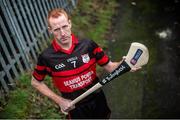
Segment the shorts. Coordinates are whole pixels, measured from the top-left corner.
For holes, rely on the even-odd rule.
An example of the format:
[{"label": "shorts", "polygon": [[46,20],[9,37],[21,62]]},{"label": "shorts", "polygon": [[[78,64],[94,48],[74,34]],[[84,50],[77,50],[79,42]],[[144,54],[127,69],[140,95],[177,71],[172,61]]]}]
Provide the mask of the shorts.
[{"label": "shorts", "polygon": [[107,102],[104,94],[102,90],[97,93],[93,94],[94,95],[90,97],[92,98],[87,100],[89,101],[80,102],[82,103],[76,105],[76,108],[70,111],[67,117],[67,119],[109,119],[111,112],[107,104]]}]

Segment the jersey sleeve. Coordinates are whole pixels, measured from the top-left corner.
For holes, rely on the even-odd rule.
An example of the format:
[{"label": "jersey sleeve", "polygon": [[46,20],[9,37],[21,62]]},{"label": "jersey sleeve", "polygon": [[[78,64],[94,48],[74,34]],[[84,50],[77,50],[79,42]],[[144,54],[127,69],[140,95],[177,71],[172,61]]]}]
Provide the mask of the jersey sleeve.
[{"label": "jersey sleeve", "polygon": [[93,54],[94,54],[97,61],[98,65],[102,66],[105,65],[110,61],[108,56],[107,56],[103,50],[99,45],[94,42],[92,42],[93,50]]},{"label": "jersey sleeve", "polygon": [[41,54],[38,58],[38,61],[32,74],[35,79],[39,81],[43,81],[45,77],[47,74],[47,68],[45,62],[45,61],[42,56]]}]

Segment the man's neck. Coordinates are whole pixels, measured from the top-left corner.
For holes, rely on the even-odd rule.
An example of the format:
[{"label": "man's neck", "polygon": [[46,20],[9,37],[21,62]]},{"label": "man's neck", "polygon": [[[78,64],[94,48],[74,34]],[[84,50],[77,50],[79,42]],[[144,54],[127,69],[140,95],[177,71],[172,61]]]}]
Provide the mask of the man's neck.
[{"label": "man's neck", "polygon": [[57,42],[61,47],[61,48],[65,50],[69,50],[71,48],[72,44],[72,39],[71,42],[66,44],[62,44],[58,42]]}]

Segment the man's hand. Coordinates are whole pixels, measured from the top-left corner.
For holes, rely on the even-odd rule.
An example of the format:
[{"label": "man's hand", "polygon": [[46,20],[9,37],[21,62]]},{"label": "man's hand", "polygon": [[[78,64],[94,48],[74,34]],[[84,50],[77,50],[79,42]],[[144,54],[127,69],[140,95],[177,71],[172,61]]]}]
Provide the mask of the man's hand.
[{"label": "man's hand", "polygon": [[143,67],[135,67],[131,68],[130,72],[135,72],[141,69]]},{"label": "man's hand", "polygon": [[[130,71],[131,72],[135,72],[141,69],[143,67],[132,67]],[[126,58],[126,56],[123,56],[122,59],[123,62]]]},{"label": "man's hand", "polygon": [[61,112],[65,114],[66,115],[67,115],[69,111],[75,108],[75,105],[72,105],[71,102],[73,100],[70,100],[62,98],[62,100],[60,104],[59,105],[61,109]]}]

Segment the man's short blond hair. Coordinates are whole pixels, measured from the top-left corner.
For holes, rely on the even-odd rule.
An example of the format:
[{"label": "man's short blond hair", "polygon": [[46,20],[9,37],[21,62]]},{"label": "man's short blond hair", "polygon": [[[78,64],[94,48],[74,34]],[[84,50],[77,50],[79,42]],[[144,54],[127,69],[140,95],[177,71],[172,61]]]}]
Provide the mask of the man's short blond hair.
[{"label": "man's short blond hair", "polygon": [[67,13],[64,9],[60,8],[55,8],[57,9],[52,9],[52,10],[48,12],[48,16],[47,19],[48,23],[48,27],[50,27],[49,20],[51,18],[57,18],[62,15],[64,15],[69,21],[70,19],[70,15],[69,17]]}]

